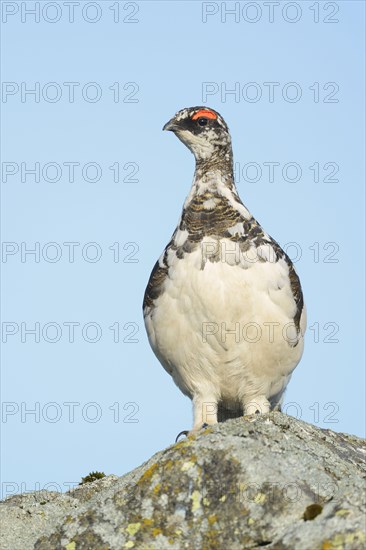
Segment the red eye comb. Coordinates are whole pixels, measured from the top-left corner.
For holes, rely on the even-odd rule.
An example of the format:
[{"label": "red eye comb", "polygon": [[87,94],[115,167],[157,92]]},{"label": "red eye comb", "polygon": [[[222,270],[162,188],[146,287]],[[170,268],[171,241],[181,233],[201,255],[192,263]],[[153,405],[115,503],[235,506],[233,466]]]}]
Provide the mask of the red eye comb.
[{"label": "red eye comb", "polygon": [[201,109],[203,110],[200,110],[192,116],[192,120],[195,120],[201,117],[204,117],[212,119],[217,119],[217,115],[213,112],[209,110]]}]

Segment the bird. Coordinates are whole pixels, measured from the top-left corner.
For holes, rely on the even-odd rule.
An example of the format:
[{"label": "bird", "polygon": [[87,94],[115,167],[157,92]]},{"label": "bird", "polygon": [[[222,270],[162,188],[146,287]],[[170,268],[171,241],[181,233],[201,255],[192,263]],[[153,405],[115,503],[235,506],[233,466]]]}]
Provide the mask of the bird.
[{"label": "bird", "polygon": [[206,106],[198,106],[179,110],[164,126],[163,130],[173,132],[195,157],[195,170],[192,184],[173,235],[152,270],[143,298],[143,315],[149,343],[157,358],[182,392],[193,401],[193,427],[188,433],[192,434],[206,427],[228,419],[246,415],[263,414],[273,410],[281,410],[285,391],[292,374],[303,354],[306,325],[306,311],[300,280],[290,259],[277,242],[263,229],[240,199],[234,179],[232,143],[229,129],[223,117],[215,110]]}]

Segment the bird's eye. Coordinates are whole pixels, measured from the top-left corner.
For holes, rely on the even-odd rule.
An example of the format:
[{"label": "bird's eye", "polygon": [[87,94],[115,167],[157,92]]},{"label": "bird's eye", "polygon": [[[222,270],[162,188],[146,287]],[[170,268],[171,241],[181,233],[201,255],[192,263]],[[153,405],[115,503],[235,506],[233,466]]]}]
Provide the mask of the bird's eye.
[{"label": "bird's eye", "polygon": [[206,126],[208,121],[209,120],[205,117],[201,117],[197,119],[199,120],[197,121],[200,126]]}]

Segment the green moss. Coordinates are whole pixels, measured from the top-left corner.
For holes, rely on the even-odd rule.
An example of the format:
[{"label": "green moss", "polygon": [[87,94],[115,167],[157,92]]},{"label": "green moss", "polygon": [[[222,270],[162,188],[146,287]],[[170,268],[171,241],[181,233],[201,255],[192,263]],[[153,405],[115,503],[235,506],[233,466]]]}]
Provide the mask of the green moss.
[{"label": "green moss", "polygon": [[323,508],[320,504],[315,503],[310,505],[305,509],[303,516],[303,519],[306,521],[312,520],[316,517],[322,512]]},{"label": "green moss", "polygon": [[90,483],[94,481],[102,478],[105,477],[105,473],[103,472],[93,471],[86,476],[82,478],[81,483],[80,481],[79,485],[87,484],[85,483]]}]

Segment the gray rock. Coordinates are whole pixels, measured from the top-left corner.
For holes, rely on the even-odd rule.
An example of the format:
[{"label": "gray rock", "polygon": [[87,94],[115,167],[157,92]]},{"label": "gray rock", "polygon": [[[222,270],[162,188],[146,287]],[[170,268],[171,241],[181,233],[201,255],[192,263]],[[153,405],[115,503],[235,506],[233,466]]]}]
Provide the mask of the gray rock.
[{"label": "gray rock", "polygon": [[5,550],[87,550],[127,549],[131,548],[151,550],[214,549],[252,549],[262,547],[279,550],[364,550],[366,546],[365,502],[366,442],[354,436],[323,430],[277,412],[232,420],[206,429],[156,454],[146,463],[123,477],[109,476],[63,494],[44,492],[13,496],[0,503],[2,531],[1,549]]}]

